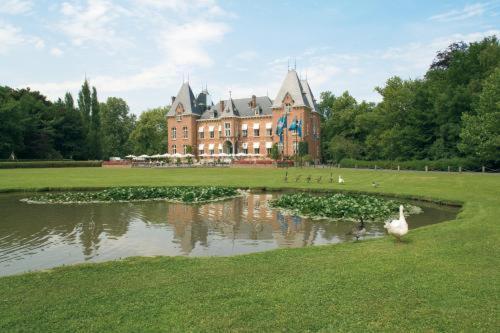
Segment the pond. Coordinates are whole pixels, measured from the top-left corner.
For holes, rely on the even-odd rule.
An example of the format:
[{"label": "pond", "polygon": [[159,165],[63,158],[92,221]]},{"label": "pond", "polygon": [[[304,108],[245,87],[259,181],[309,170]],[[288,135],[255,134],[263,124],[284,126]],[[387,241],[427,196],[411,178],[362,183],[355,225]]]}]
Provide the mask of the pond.
[{"label": "pond", "polygon": [[[84,262],[97,262],[133,256],[152,256],[157,255],[180,256],[225,256],[264,251],[279,248],[292,248],[352,241],[354,237],[348,234],[354,224],[350,222],[319,220],[283,215],[280,211],[268,207],[267,201],[281,193],[255,193],[242,197],[200,205],[169,203],[160,201],[125,203],[74,204],[30,204],[19,202],[29,194],[0,194],[0,275],[8,275]],[[410,216],[407,220],[411,229],[452,219],[456,216],[459,208],[419,202],[418,206],[422,207],[424,213]],[[385,234],[383,223],[369,223],[366,238],[380,237]]]}]

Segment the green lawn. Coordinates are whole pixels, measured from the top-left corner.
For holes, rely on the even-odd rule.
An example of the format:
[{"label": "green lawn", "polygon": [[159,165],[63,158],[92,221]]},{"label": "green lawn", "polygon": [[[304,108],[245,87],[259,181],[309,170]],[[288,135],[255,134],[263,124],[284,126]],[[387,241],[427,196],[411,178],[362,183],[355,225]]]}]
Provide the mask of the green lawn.
[{"label": "green lawn", "polygon": [[[463,209],[456,220],[410,231],[405,244],[397,244],[389,237],[355,243],[286,250],[278,250],[257,254],[224,258],[134,258],[122,261],[66,267],[43,272],[0,278],[0,331],[70,331],[124,332],[165,331],[449,331],[497,331],[500,326],[500,281],[499,277],[500,257],[500,176],[484,174],[460,174],[322,169],[293,169],[288,173],[328,177],[332,170],[335,178],[341,173],[347,183],[342,186],[327,183],[315,184],[283,182],[284,170],[269,169],[125,169],[69,168],[65,169],[34,169],[0,170],[0,191],[51,188],[105,187],[123,185],[227,185],[249,187],[292,187],[353,190],[417,196],[464,203]],[[376,190],[371,185],[372,180],[381,184]]]}]

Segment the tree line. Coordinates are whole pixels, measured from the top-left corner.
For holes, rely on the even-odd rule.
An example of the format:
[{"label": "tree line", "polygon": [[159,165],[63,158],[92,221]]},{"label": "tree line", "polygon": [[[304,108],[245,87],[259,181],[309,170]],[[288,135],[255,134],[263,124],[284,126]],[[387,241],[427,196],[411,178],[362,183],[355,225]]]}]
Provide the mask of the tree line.
[{"label": "tree line", "polygon": [[[346,91],[339,97],[328,91],[321,93],[319,108],[322,117],[322,158],[324,162],[338,162],[343,159],[401,161],[417,160],[464,159],[491,166],[500,166],[500,46],[497,37],[488,37],[481,41],[468,44],[461,42],[452,44],[445,50],[439,52],[423,78],[414,80],[395,77],[388,79],[385,86],[374,88],[383,97],[380,103],[359,102]],[[0,159],[7,159],[13,152],[18,159],[106,159],[112,156],[124,156],[131,153],[138,154],[164,153],[167,149],[167,138],[166,117],[168,106],[145,111],[137,118],[130,111],[126,102],[122,98],[110,97],[104,102],[99,102],[96,88],[85,79],[75,102],[70,92],[53,103],[39,92],[28,89],[15,89],[0,86]]]},{"label": "tree line", "polygon": [[500,46],[497,37],[488,37],[481,41],[468,44],[461,42],[450,45],[446,50],[440,51],[422,79],[406,80],[399,77],[393,77],[387,80],[386,85],[375,89],[383,97],[380,103],[359,102],[346,91],[341,96],[336,96],[330,92],[322,92],[319,108],[322,115],[322,145],[323,159],[327,161],[338,162],[345,158],[360,160],[434,160],[460,158],[475,161],[482,164],[499,166],[500,160]]},{"label": "tree line", "polygon": [[18,159],[58,159],[97,160],[106,159],[112,156],[124,156],[131,153],[142,154],[152,154],[166,151],[167,132],[165,118],[169,107],[159,107],[145,111],[138,118],[130,112],[129,106],[122,98],[110,97],[104,102],[99,102],[96,87],[90,87],[89,81],[85,79],[75,101],[71,93],[66,93],[63,99],[52,102],[38,92],[28,89],[16,89],[0,86],[0,159],[7,159],[13,154]]}]

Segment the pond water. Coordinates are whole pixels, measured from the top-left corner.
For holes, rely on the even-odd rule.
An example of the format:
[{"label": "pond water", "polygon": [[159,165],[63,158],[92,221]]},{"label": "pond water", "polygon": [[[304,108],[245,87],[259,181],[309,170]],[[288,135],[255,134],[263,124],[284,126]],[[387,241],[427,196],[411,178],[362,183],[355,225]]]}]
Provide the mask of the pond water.
[{"label": "pond water", "polygon": [[[314,220],[293,216],[285,216],[277,210],[268,207],[267,201],[280,193],[253,193],[243,197],[200,205],[175,204],[157,201],[149,202],[86,204],[27,204],[19,201],[30,194],[0,194],[0,275],[8,275],[84,262],[97,262],[133,256],[167,255],[172,256],[224,256],[256,252],[280,248],[290,248],[353,241],[353,237],[347,234],[354,225],[350,222],[333,222],[325,220]],[[452,219],[456,216],[459,208],[419,202],[424,212],[407,218],[410,229]],[[382,223],[367,224],[367,238],[378,237],[385,234]]]}]

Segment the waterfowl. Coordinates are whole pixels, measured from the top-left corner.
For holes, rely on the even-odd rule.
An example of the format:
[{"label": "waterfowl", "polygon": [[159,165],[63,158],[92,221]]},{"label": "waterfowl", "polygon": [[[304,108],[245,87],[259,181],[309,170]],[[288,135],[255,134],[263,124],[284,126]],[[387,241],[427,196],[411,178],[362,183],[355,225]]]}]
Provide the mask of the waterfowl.
[{"label": "waterfowl", "polygon": [[366,230],[363,219],[361,217],[361,222],[357,224],[357,225],[353,227],[350,234],[357,238],[355,239],[358,240],[359,240],[359,238],[364,236],[366,234]]},{"label": "waterfowl", "polygon": [[340,174],[338,178],[338,183],[340,184],[344,184],[345,181],[344,180]]},{"label": "waterfowl", "polygon": [[407,234],[408,232],[408,225],[405,218],[404,213],[404,209],[403,205],[400,205],[399,211],[400,211],[399,219],[393,220],[390,222],[387,221],[384,226],[387,230],[389,234],[393,235],[399,241],[401,241],[401,237]]},{"label": "waterfowl", "polygon": [[374,181],[373,180],[372,185],[374,188],[378,188],[379,186],[380,185],[376,182]]}]

